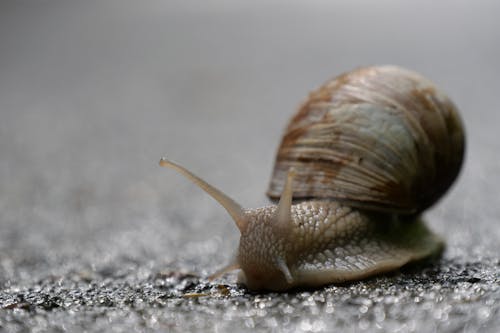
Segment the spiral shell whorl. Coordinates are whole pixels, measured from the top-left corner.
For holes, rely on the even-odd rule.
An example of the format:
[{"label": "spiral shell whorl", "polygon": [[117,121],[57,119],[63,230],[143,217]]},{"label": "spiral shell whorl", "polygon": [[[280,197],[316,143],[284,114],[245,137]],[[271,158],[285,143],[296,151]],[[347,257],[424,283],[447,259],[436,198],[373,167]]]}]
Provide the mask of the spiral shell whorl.
[{"label": "spiral shell whorl", "polygon": [[278,151],[272,179],[267,193],[270,198],[277,199],[281,195],[287,171],[293,166],[298,173],[294,182],[294,199],[325,198],[341,201],[353,206],[369,210],[398,212],[402,214],[416,214],[431,206],[445,193],[459,173],[464,153],[464,140],[463,127],[454,104],[429,81],[416,73],[394,66],[378,66],[358,69],[340,76],[328,82],[311,94],[288,125]]}]

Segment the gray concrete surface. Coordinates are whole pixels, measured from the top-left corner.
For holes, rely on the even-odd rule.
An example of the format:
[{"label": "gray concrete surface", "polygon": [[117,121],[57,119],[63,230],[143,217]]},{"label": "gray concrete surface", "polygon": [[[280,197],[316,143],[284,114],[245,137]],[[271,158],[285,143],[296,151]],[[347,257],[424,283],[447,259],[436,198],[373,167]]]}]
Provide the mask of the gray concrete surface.
[{"label": "gray concrete surface", "polygon": [[[374,1],[242,1],[9,1],[0,2],[0,332],[254,331],[431,332],[497,332],[500,326],[499,251],[500,184],[499,101],[500,73],[500,6],[498,1]],[[238,242],[237,229],[218,205],[181,177],[156,165],[160,156],[165,154],[189,167],[248,207],[263,205],[274,153],[285,123],[307,92],[332,76],[360,65],[392,63],[417,70],[439,84],[460,107],[468,134],[467,161],[457,184],[439,204],[425,214],[430,226],[447,240],[447,251],[439,261],[357,283],[281,294],[251,293],[236,285],[234,274],[209,284],[204,277],[227,262]]]}]

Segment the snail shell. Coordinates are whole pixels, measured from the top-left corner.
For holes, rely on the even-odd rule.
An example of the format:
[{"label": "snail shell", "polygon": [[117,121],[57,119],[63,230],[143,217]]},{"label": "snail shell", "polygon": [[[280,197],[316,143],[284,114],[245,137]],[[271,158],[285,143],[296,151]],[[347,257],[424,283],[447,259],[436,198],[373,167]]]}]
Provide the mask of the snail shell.
[{"label": "snail shell", "polygon": [[315,198],[328,198],[364,209],[411,214],[419,213],[436,202],[450,186],[457,176],[463,160],[464,148],[463,126],[453,103],[429,81],[414,72],[393,66],[381,66],[357,69],[328,82],[311,94],[288,125],[277,153],[274,171],[267,194],[271,199],[278,199],[282,192],[287,172],[292,166],[297,172],[294,189],[294,199]]},{"label": "snail shell", "polygon": [[315,287],[331,283],[355,280],[396,269],[407,263],[439,253],[443,247],[443,241],[428,229],[419,216],[422,211],[433,204],[445,193],[459,173],[464,153],[464,140],[463,127],[457,110],[448,98],[426,79],[413,72],[392,65],[357,69],[328,82],[310,96],[290,122],[280,145],[268,194],[271,199],[280,199],[277,205],[254,209],[245,209],[225,194],[181,166],[164,158],[160,161],[160,165],[175,169],[203,189],[223,206],[234,220],[241,233],[239,248],[234,260],[227,266],[215,273],[212,279],[232,269],[240,269],[239,281],[251,289],[285,290],[297,287]]}]

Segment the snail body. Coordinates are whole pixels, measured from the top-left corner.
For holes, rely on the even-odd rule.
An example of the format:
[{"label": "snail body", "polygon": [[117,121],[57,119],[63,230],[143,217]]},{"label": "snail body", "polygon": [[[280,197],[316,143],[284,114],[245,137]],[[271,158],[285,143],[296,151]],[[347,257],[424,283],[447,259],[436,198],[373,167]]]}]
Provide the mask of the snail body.
[{"label": "snail body", "polygon": [[465,141],[461,122],[456,109],[449,99],[427,80],[416,73],[394,66],[375,66],[358,69],[333,79],[311,94],[288,125],[279,148],[271,181],[267,193],[271,200],[279,200],[276,205],[253,209],[244,209],[236,202],[183,167],[163,158],[160,165],[176,169],[207,192],[225,208],[234,220],[241,233],[239,249],[234,262],[215,273],[213,278],[233,269],[240,269],[239,281],[254,290],[285,290],[297,287],[312,287],[361,279],[377,274],[394,270],[408,263],[439,253],[443,247],[443,241],[428,229],[420,217],[421,213],[436,202],[447,190],[458,175],[463,159]]},{"label": "snail body", "polygon": [[306,201],[291,206],[291,219],[287,228],[277,228],[275,224],[269,222],[276,213],[276,205],[247,211],[252,230],[241,234],[238,261],[243,273],[239,277],[240,282],[255,290],[263,289],[284,290],[296,287],[316,287],[327,284],[361,279],[375,274],[394,270],[411,261],[418,260],[439,252],[443,245],[441,239],[428,230],[423,222],[419,220],[409,223],[405,221],[387,221],[340,204],[334,201]]}]

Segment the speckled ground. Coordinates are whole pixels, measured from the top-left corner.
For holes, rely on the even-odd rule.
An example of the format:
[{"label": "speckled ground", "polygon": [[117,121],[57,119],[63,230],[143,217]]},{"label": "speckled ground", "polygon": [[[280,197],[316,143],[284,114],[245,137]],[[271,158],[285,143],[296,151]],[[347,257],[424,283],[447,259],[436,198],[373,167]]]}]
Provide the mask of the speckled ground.
[{"label": "speckled ground", "polygon": [[[500,86],[499,1],[419,1],[410,5],[394,1],[338,2],[260,1],[244,4],[221,0],[213,2],[96,0],[82,1],[6,1],[0,2],[0,332],[61,332],[204,331],[371,332],[498,332],[500,328],[500,207],[497,196],[500,183],[500,144],[497,137],[500,120],[498,90]],[[290,293],[252,293],[235,284],[235,273],[209,284],[205,277],[227,263],[238,243],[238,232],[228,216],[213,200],[175,173],[158,167],[158,159],[165,154],[190,168],[249,208],[268,203],[264,195],[280,134],[293,111],[309,90],[342,71],[373,63],[391,63],[415,69],[440,85],[460,107],[467,131],[467,159],[460,178],[449,194],[426,214],[429,227],[445,239],[448,247],[441,259],[364,281]]]},{"label": "speckled ground", "polygon": [[150,263],[146,264],[122,257],[118,267],[110,266],[101,269],[69,270],[63,275],[53,275],[25,284],[7,286],[0,295],[1,314],[0,319],[1,328],[8,332],[27,331],[78,331],[82,330],[123,332],[138,331],[249,331],[265,329],[280,331],[308,331],[317,332],[339,330],[350,332],[366,331],[395,332],[420,331],[433,332],[493,332],[500,326],[500,297],[498,273],[500,261],[486,258],[470,262],[448,259],[403,269],[400,273],[345,285],[285,293],[254,293],[234,284],[233,279],[229,277],[218,283],[209,283],[195,274],[176,269],[160,271]]}]

